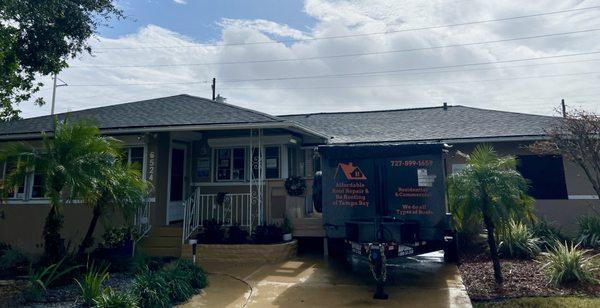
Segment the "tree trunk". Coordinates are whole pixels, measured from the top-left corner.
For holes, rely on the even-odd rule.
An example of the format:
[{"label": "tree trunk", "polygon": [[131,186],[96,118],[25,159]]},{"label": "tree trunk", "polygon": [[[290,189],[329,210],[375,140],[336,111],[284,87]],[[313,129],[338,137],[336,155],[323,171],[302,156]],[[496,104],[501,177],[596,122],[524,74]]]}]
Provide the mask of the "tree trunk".
[{"label": "tree trunk", "polygon": [[63,223],[63,216],[59,213],[55,204],[53,204],[46,218],[43,231],[44,243],[44,249],[43,262],[50,264],[54,263],[60,260],[63,256],[65,252],[64,242],[60,235],[60,231],[62,227]]},{"label": "tree trunk", "polygon": [[487,232],[487,237],[488,243],[490,250],[490,255],[493,265],[494,272],[494,276],[496,283],[501,284],[503,280],[500,263],[498,255],[496,241],[495,237],[494,232],[495,227],[492,221],[488,216],[484,214],[484,222],[486,226]]},{"label": "tree trunk", "polygon": [[92,246],[93,242],[93,234],[95,230],[98,221],[101,215],[101,206],[97,203],[93,210],[93,215],[87,230],[86,234],[79,247],[77,255],[77,259],[82,258],[85,253],[85,250]]}]

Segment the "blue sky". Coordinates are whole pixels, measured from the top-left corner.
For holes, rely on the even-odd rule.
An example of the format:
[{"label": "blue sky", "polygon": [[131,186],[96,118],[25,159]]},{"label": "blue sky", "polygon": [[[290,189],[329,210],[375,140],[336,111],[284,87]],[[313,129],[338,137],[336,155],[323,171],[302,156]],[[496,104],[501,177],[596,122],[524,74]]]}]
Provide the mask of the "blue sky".
[{"label": "blue sky", "polygon": [[[62,112],[179,94],[211,97],[210,80],[217,78],[217,90],[229,103],[273,114],[408,108],[438,106],[445,102],[456,105],[550,115],[555,113],[563,97],[569,106],[600,112],[600,6],[600,0],[545,0],[533,1],[511,0],[260,0],[249,1],[237,0],[118,0],[118,4],[129,18],[111,23],[89,41],[95,55],[81,55],[69,61],[69,66],[58,77],[69,85],[57,90],[57,110]],[[49,107],[22,103],[23,117],[49,114]],[[50,102],[51,89],[47,86],[37,95]],[[49,77],[41,77],[40,81],[51,85]]]},{"label": "blue sky", "polygon": [[139,28],[151,24],[156,25],[182,34],[201,42],[211,42],[219,39],[222,29],[218,25],[223,18],[234,19],[261,19],[268,20],[302,30],[308,30],[315,24],[316,20],[304,12],[304,2],[296,0],[187,0],[183,3],[178,3],[173,0],[132,0],[128,1],[119,1],[119,5],[124,11],[127,19],[112,23],[110,27],[104,27],[100,29],[100,35],[110,38],[115,38],[137,32]]}]

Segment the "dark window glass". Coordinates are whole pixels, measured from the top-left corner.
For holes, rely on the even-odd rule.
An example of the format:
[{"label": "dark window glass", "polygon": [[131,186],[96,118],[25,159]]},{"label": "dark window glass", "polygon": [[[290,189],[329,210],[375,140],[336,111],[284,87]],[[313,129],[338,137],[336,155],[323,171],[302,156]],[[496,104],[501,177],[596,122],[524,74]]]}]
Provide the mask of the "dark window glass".
[{"label": "dark window glass", "polygon": [[231,149],[218,149],[216,157],[217,157],[217,180],[230,180],[231,172]]},{"label": "dark window glass", "polygon": [[280,151],[279,147],[265,147],[265,176],[267,179],[280,178]]},{"label": "dark window glass", "polygon": [[142,174],[144,159],[144,148],[142,147],[132,147],[134,148],[130,148],[130,154],[129,163],[134,167],[140,172],[140,176]]},{"label": "dark window glass", "polygon": [[33,184],[31,193],[31,197],[34,198],[41,198],[45,197],[45,190],[43,178],[42,174],[36,173],[34,173]]},{"label": "dark window glass", "polygon": [[529,194],[536,199],[568,199],[565,179],[563,161],[562,156],[542,155],[544,156],[532,155],[517,156],[519,161],[517,168],[524,178],[529,179],[530,185]]},{"label": "dark window glass", "polygon": [[241,148],[235,148],[237,149],[233,149],[233,168],[232,180],[241,180],[241,181],[245,180],[245,149]]}]

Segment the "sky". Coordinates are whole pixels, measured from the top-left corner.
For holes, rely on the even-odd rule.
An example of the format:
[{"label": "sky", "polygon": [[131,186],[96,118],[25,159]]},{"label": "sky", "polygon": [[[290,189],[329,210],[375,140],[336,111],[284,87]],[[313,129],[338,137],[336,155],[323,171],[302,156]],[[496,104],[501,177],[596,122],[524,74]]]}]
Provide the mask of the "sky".
[{"label": "sky", "polygon": [[[211,97],[211,78],[216,78],[217,93],[226,98],[228,103],[277,115],[282,114],[412,108],[448,104],[555,116],[563,97],[568,107],[600,112],[600,0],[547,0],[531,1],[509,0],[251,0],[121,0],[116,3],[127,17],[123,20],[112,20],[89,41],[94,53],[68,60],[70,66],[59,74],[59,84],[67,83],[56,90],[56,111],[64,112],[179,94]],[[50,114],[50,104],[40,107],[27,103],[21,103],[23,118]],[[50,77],[39,77],[45,85],[38,95],[50,102],[52,91]]]}]

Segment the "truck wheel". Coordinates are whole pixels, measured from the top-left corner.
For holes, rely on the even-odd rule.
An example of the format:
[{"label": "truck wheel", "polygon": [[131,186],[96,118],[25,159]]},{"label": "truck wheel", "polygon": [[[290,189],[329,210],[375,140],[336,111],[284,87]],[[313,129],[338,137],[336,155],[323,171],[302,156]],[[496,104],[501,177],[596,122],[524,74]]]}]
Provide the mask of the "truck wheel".
[{"label": "truck wheel", "polygon": [[455,236],[452,237],[452,238],[445,241],[444,244],[444,261],[447,263],[459,263],[458,248],[457,241]]}]

